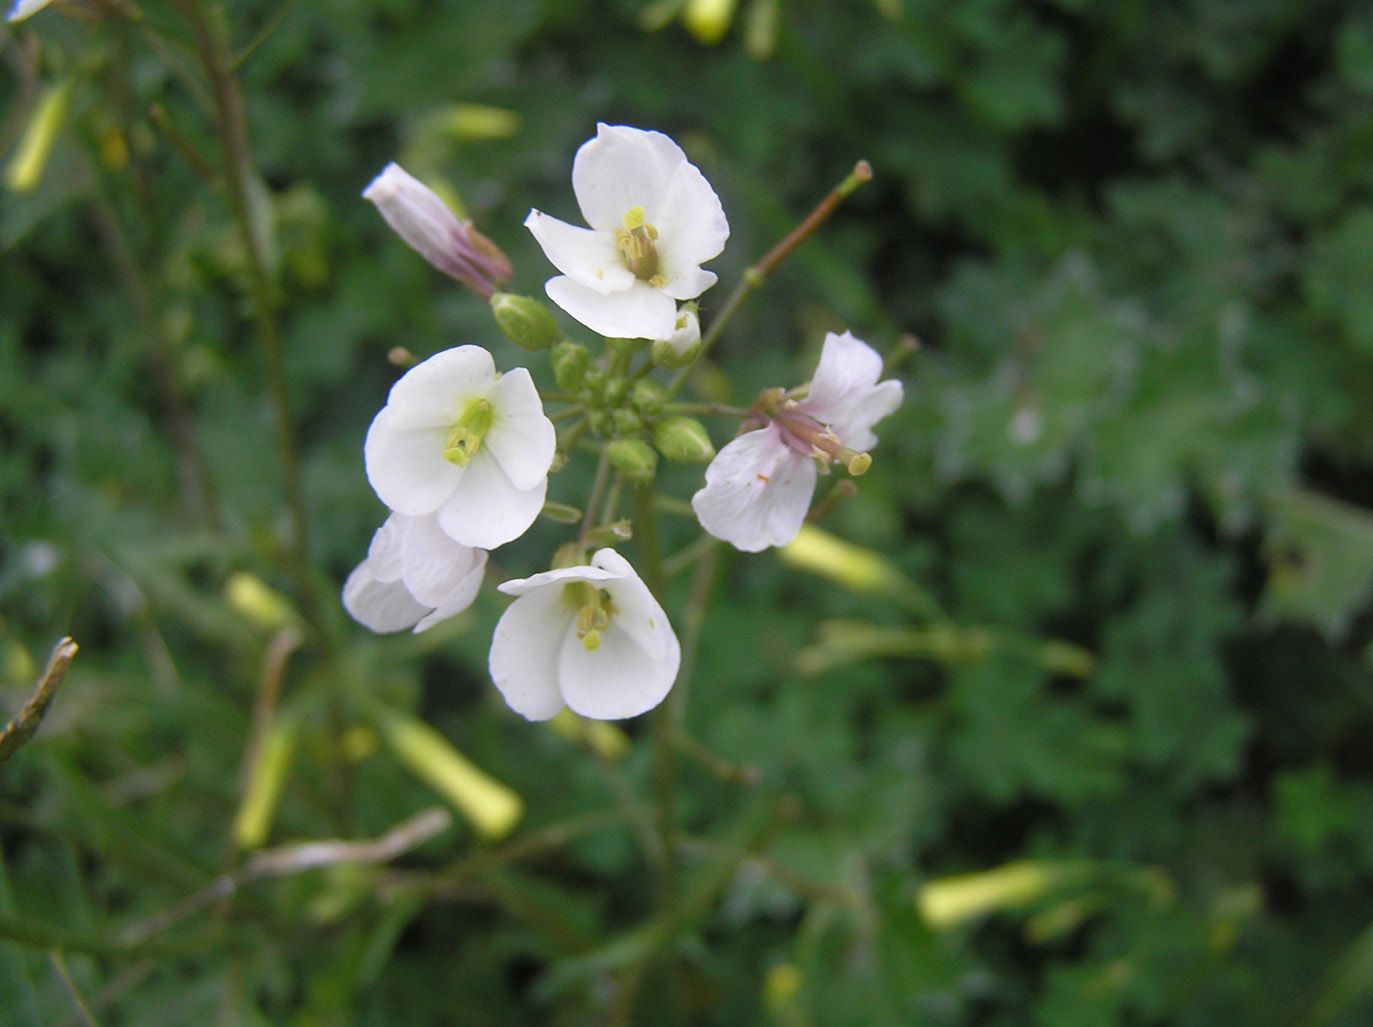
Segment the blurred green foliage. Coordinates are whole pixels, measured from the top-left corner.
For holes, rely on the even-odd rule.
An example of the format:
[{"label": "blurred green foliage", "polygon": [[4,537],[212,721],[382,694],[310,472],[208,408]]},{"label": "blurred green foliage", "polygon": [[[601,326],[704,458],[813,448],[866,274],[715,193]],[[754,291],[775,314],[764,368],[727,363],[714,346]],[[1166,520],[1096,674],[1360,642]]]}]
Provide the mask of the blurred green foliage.
[{"label": "blurred green foliage", "polygon": [[[365,2],[229,5],[227,31],[238,48],[270,28],[238,67],[252,150],[244,236],[229,199],[213,97],[187,15],[199,2],[56,4],[3,36],[0,327],[0,709],[19,710],[55,640],[71,634],[82,649],[38,736],[0,770],[0,1017],[17,1026],[83,1022],[74,994],[100,1023],[505,1024],[1346,1025],[1373,1018],[1373,711],[1368,594],[1373,558],[1373,14],[1347,0],[872,0]],[[862,156],[877,172],[732,321],[701,388],[730,403],[805,378],[824,330],[847,327],[884,351],[912,332],[924,347],[902,366],[908,402],[882,429],[874,467],[823,524],[899,571],[867,595],[776,559],[721,553],[692,678],[676,805],[683,837],[679,904],[657,905],[645,826],[654,767],[645,724],[607,735],[526,724],[503,707],[485,676],[486,642],[503,603],[491,589],[459,620],[426,635],[376,639],[345,620],[335,595],[382,515],[362,472],[361,439],[396,373],[385,354],[478,342],[517,364],[483,307],[400,245],[358,193],[389,159],[439,185],[513,258],[516,290],[536,294],[550,269],[520,223],[531,205],[570,217],[569,161],[599,119],[670,132],[719,190],[734,231],[701,315]],[[395,715],[418,715],[525,803],[512,840],[488,843],[465,821],[392,858],[258,877],[233,828],[265,730],[278,794],[265,843],[379,838],[444,799],[386,741]],[[260,334],[263,302],[277,312],[300,457],[310,561],[294,567],[291,511]],[[916,901],[947,876],[1040,867],[1030,887],[973,877],[982,897],[936,923]],[[497,554],[508,574],[538,571],[551,533]],[[254,292],[249,241],[268,257],[266,296]],[[670,582],[669,611],[683,607],[694,571]],[[684,519],[664,525],[670,549],[695,538]],[[699,468],[669,478],[688,494]]]}]

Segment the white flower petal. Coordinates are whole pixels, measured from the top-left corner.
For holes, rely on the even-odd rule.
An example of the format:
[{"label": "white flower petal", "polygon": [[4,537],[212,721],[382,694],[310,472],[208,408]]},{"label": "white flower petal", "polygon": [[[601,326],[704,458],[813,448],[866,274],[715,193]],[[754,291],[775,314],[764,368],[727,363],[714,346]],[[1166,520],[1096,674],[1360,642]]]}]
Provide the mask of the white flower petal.
[{"label": "white flower petal", "polygon": [[729,236],[729,225],[718,196],[698,168],[689,163],[684,163],[676,169],[653,222],[662,242],[658,252],[664,265],[659,268],[669,279],[681,267],[698,265],[719,255],[722,251]]},{"label": "white flower petal", "polygon": [[516,599],[502,615],[494,631],[489,658],[489,670],[495,685],[512,709],[530,720],[547,720],[557,714],[565,705],[558,683],[558,659],[566,637],[576,638],[573,628],[575,612],[565,599],[561,585],[536,587]]},{"label": "white flower petal", "polygon": [[612,622],[629,631],[652,658],[662,660],[670,659],[673,648],[679,644],[663,609],[651,592],[626,559],[613,549],[603,548],[591,557],[591,566],[616,574],[619,580],[607,582],[603,587],[610,595],[617,611]]},{"label": "white flower petal", "polygon": [[568,583],[582,581],[598,583],[615,580],[622,575],[603,569],[583,565],[565,568],[559,568],[539,573],[523,579],[511,579],[497,586],[498,591],[515,596],[521,596],[541,589],[555,582]]},{"label": "white flower petal", "polygon": [[488,394],[493,410],[494,419],[483,443],[499,463],[512,483],[519,489],[533,489],[546,479],[556,450],[556,428],[544,414],[537,388],[526,368],[516,368],[501,377]]},{"label": "white flower petal", "polygon": [[824,424],[834,425],[847,422],[878,382],[882,372],[882,358],[877,352],[849,332],[840,335],[828,332],[807,396],[798,405],[798,409]]},{"label": "white flower petal", "polygon": [[817,475],[814,460],[791,449],[781,438],[778,427],[771,425],[745,434],[728,443],[705,470],[705,486],[692,497],[692,506],[705,531],[743,551],[752,552],[789,543],[799,531],[811,502]]},{"label": "white flower petal", "polygon": [[654,224],[674,173],[688,159],[675,142],[662,133],[625,126],[598,124],[596,137],[580,146],[574,159],[572,174],[573,189],[581,212],[588,225],[604,233],[622,227],[625,214],[634,207],[644,207],[647,223]]},{"label": "white flower petal", "polygon": [[411,519],[402,543],[404,584],[414,598],[428,607],[449,609],[447,617],[466,608],[476,596],[487,559],[486,552],[457,543],[442,531],[435,516]]},{"label": "white flower petal", "polygon": [[531,210],[524,223],[555,267],[587,288],[598,293],[613,293],[629,288],[637,280],[626,266],[613,234],[571,225],[536,210]]},{"label": "white flower petal", "polygon": [[402,546],[405,535],[412,518],[392,512],[375,533],[369,545],[367,561],[373,576],[379,581],[388,582],[401,580],[403,573]]},{"label": "white flower petal", "polygon": [[667,280],[661,289],[665,294],[678,300],[687,300],[695,298],[715,284],[719,277],[714,273],[692,265],[675,272],[665,268],[664,276]]},{"label": "white flower petal", "polygon": [[399,580],[379,581],[372,572],[369,560],[364,560],[348,577],[342,593],[343,605],[353,619],[375,632],[382,633],[394,632],[410,628],[429,612],[429,608],[417,602]]},{"label": "white flower petal", "polygon": [[368,431],[364,446],[364,458],[367,477],[381,501],[394,511],[413,516],[432,513],[450,497],[463,476],[464,469],[445,460],[442,454],[448,431],[447,427],[402,428],[395,425],[389,405],[378,413]]},{"label": "white flower petal", "polygon": [[17,0],[12,6],[7,16],[8,22],[17,22],[27,19],[48,5],[52,0]]},{"label": "white flower petal", "polygon": [[672,297],[637,280],[627,290],[609,295],[602,295],[566,277],[556,277],[547,282],[545,288],[548,295],[556,304],[582,324],[601,335],[622,338],[669,339],[675,330],[677,307]]},{"label": "white flower petal", "polygon": [[601,634],[598,649],[588,652],[574,631],[565,636],[558,663],[559,682],[564,701],[576,714],[595,719],[622,719],[639,715],[661,703],[674,683],[680,663],[680,650],[674,645],[666,655],[651,654],[633,629],[622,625],[618,614]]},{"label": "white flower petal", "polygon": [[522,535],[537,517],[542,508],[547,489],[546,477],[532,489],[522,490],[515,487],[490,452],[479,451],[464,469],[464,473],[450,497],[437,511],[441,529],[451,538],[467,546],[488,550],[494,549]]},{"label": "white flower petal", "polygon": [[888,380],[878,384],[852,412],[847,422],[836,423],[832,427],[844,445],[860,451],[867,450],[875,446],[879,440],[871,428],[876,422],[895,412],[903,401],[903,386],[898,380]]},{"label": "white flower petal", "polygon": [[411,368],[392,386],[387,403],[388,415],[396,426],[406,428],[438,424],[450,429],[457,421],[469,400],[486,394],[498,378],[491,353],[479,346],[463,345],[440,352]]}]

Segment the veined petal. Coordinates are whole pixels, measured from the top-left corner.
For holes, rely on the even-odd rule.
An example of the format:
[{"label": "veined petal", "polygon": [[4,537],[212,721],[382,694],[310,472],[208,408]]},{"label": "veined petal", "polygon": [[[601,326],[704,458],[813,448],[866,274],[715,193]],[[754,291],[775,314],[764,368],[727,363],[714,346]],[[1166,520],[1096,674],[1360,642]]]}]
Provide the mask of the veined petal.
[{"label": "veined petal", "polygon": [[343,605],[353,619],[376,633],[390,633],[410,628],[429,612],[429,607],[422,605],[413,598],[400,580],[380,581],[373,575],[369,560],[364,560],[348,577],[342,593]]},{"label": "veined petal", "polygon": [[477,345],[463,345],[440,352],[412,367],[393,385],[388,397],[387,412],[395,426],[406,428],[441,424],[446,430],[456,423],[469,399],[486,394],[497,378],[494,360],[488,351]]},{"label": "veined petal", "polygon": [[542,508],[547,489],[546,476],[533,489],[523,490],[516,488],[493,455],[483,449],[474,456],[449,498],[437,511],[440,527],[453,540],[474,548],[492,550],[522,535],[537,517]]},{"label": "veined petal", "polygon": [[[652,222],[658,230],[661,243],[659,250],[660,259],[674,271],[680,266],[695,266],[720,255],[729,236],[729,225],[718,196],[698,168],[689,163],[682,163],[674,173],[659,208],[655,213],[656,221]],[[673,271],[660,268],[670,278]]]},{"label": "veined petal", "polygon": [[501,377],[488,394],[495,418],[483,444],[497,460],[516,488],[532,489],[547,477],[556,449],[556,429],[544,413],[538,391],[527,369],[518,367]]},{"label": "veined petal", "polygon": [[728,443],[705,470],[706,485],[692,497],[692,505],[705,531],[743,551],[752,552],[789,543],[799,531],[809,507],[818,474],[813,460],[792,450],[781,438],[777,426],[771,425],[745,434]]},{"label": "veined petal", "polygon": [[446,461],[442,455],[447,433],[447,427],[402,428],[395,426],[390,406],[379,412],[369,428],[364,445],[366,476],[382,502],[396,512],[413,516],[432,513],[452,495],[466,469]]},{"label": "veined petal", "polygon": [[466,608],[476,596],[487,559],[486,552],[455,542],[442,531],[436,517],[412,518],[402,543],[403,565],[403,580],[407,589],[416,600],[433,609],[446,608],[448,617]]},{"label": "veined petal", "polygon": [[610,293],[629,288],[636,279],[626,265],[612,233],[573,226],[536,210],[531,210],[524,223],[556,268],[590,290],[601,293]]},{"label": "veined petal", "polygon": [[558,306],[591,330],[608,337],[653,339],[669,339],[675,329],[676,303],[666,292],[655,289],[641,281],[635,280],[629,289],[609,295],[602,295],[567,277],[555,277],[546,283],[546,293]]},{"label": "veined petal", "polygon": [[843,335],[828,333],[807,395],[798,405],[798,409],[824,424],[834,425],[847,422],[873,389],[882,373],[882,358],[875,350],[846,331]]},{"label": "veined petal", "polygon": [[648,223],[656,224],[661,202],[678,167],[688,161],[685,154],[675,142],[662,133],[625,126],[598,124],[596,137],[579,147],[573,163],[572,184],[579,207],[587,224],[602,232],[610,232],[623,227],[624,215],[634,207],[644,207]]},{"label": "veined petal", "polygon": [[871,428],[876,422],[895,412],[900,406],[904,397],[903,386],[899,381],[892,379],[880,383],[871,390],[861,403],[852,411],[848,421],[835,423],[832,427],[844,445],[860,451],[869,449],[877,444],[878,438]]},{"label": "veined petal", "polygon": [[575,612],[564,598],[561,587],[536,587],[515,600],[502,615],[494,631],[489,658],[489,670],[495,685],[512,709],[530,720],[548,720],[565,706],[558,684],[558,658],[568,635],[577,640],[573,628]]}]

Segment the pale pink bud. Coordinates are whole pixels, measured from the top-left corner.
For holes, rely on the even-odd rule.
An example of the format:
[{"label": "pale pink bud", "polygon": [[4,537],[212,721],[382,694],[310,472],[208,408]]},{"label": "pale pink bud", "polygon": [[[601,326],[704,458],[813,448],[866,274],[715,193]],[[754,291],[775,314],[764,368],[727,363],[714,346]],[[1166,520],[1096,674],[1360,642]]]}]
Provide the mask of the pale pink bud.
[{"label": "pale pink bud", "polygon": [[436,268],[454,278],[486,300],[512,277],[512,266],[502,251],[473,228],[471,222],[459,220],[438,195],[393,161],[372,181],[362,195],[374,204],[392,229],[410,246]]}]

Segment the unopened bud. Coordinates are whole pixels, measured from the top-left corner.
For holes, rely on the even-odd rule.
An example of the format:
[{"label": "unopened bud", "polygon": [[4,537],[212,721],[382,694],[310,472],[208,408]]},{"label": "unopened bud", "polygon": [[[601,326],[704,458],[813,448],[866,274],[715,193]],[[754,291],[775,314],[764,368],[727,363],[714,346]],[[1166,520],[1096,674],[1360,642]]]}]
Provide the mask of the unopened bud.
[{"label": "unopened bud", "polygon": [[553,347],[551,351],[551,361],[555,379],[561,389],[572,391],[578,388],[582,383],[590,362],[590,355],[586,347],[568,340],[564,340]]},{"label": "unopened bud", "polygon": [[564,337],[550,310],[542,303],[534,298],[502,292],[497,292],[489,299],[493,314],[498,326],[507,339],[526,350],[535,351],[550,348]]},{"label": "unopened bud", "polygon": [[666,390],[659,384],[646,378],[635,382],[630,393],[629,400],[632,407],[642,415],[651,416],[656,415],[661,409],[667,398]]},{"label": "unopened bud", "polygon": [[510,280],[513,272],[509,260],[497,246],[474,229],[469,221],[460,221],[439,196],[395,163],[390,163],[368,186],[362,196],[374,203],[383,217],[404,241],[435,267],[454,278],[485,299],[489,299],[501,284]]},{"label": "unopened bud", "polygon": [[652,479],[656,470],[657,454],[651,446],[642,440],[634,438],[621,438],[613,440],[606,445],[606,453],[611,465],[627,479],[636,482],[645,482]]},{"label": "unopened bud", "polygon": [[652,346],[651,356],[654,363],[669,370],[684,367],[695,359],[700,349],[701,334],[698,314],[694,304],[689,304],[679,309],[674,332],[668,339],[655,341]]},{"label": "unopened bud", "polygon": [[681,463],[706,463],[714,457],[715,451],[705,427],[697,420],[683,416],[672,416],[660,421],[655,430],[654,444],[659,452],[668,460]]},{"label": "unopened bud", "polygon": [[620,408],[611,412],[610,425],[613,433],[619,435],[631,435],[643,429],[643,421],[639,414],[632,409]]}]

